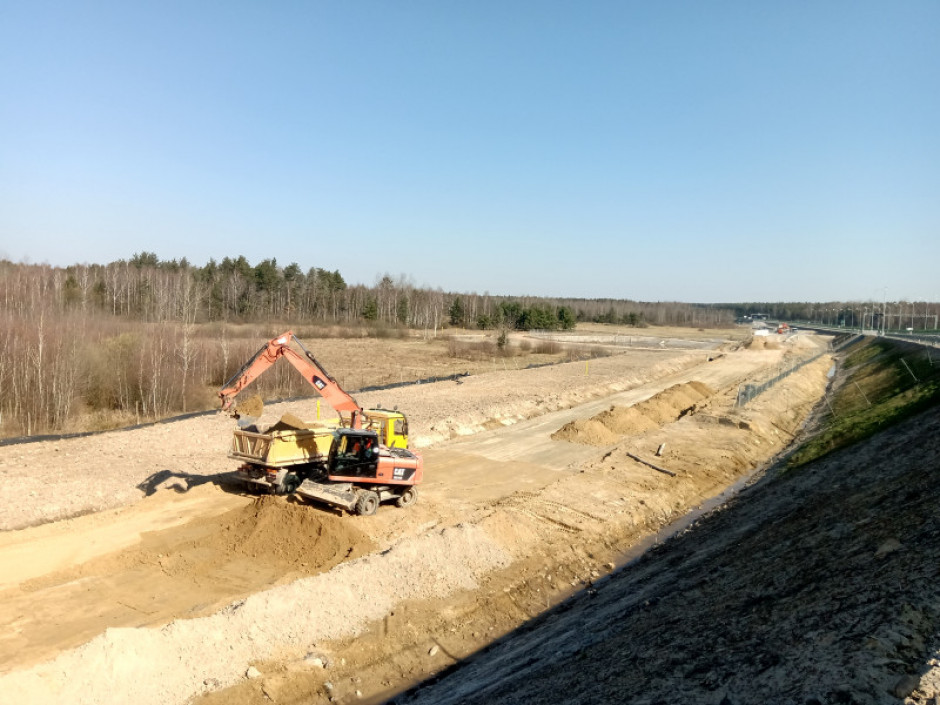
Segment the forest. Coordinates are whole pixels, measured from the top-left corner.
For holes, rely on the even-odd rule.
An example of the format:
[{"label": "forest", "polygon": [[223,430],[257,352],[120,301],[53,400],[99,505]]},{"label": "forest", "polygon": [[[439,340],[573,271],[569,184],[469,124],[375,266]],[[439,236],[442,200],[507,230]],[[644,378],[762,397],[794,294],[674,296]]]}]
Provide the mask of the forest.
[{"label": "forest", "polygon": [[[213,393],[266,338],[290,326],[329,327],[331,336],[396,335],[435,339],[448,329],[516,330],[569,329],[581,321],[638,326],[657,325],[716,327],[732,325],[735,313],[731,308],[672,302],[640,302],[623,299],[564,299],[447,292],[414,285],[407,277],[382,276],[374,286],[348,285],[340,272],[313,267],[304,270],[295,262],[282,266],[273,258],[253,264],[241,256],[194,266],[185,259],[161,260],[154,253],[144,252],[107,264],[78,264],[67,267],[0,261],[0,436],[6,437],[110,427],[213,407]],[[234,326],[250,326],[239,335],[230,334]]]}]

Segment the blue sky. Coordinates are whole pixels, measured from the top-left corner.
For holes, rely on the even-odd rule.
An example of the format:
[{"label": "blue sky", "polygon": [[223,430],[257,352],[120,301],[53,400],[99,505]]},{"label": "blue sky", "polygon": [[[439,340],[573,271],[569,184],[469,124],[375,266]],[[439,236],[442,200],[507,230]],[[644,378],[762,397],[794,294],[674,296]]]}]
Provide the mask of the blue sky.
[{"label": "blue sky", "polygon": [[386,0],[381,2],[54,2],[5,0],[0,15],[0,258],[59,265],[113,261],[143,250],[200,264],[231,255],[340,270],[348,282],[371,284],[385,273],[453,292],[699,301],[874,299],[940,299],[940,1],[635,2]]}]

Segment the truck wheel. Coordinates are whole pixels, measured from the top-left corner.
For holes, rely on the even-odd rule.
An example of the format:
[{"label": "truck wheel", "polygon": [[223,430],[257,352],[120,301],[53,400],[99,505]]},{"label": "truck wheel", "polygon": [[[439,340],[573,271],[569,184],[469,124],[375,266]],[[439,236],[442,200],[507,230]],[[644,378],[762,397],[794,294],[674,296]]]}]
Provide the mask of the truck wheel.
[{"label": "truck wheel", "polygon": [[409,487],[396,499],[396,505],[401,508],[409,507],[417,501],[418,492],[416,487]]},{"label": "truck wheel", "polygon": [[378,494],[372,491],[361,491],[355,506],[356,513],[363,516],[373,515],[377,510],[379,503],[379,498]]}]

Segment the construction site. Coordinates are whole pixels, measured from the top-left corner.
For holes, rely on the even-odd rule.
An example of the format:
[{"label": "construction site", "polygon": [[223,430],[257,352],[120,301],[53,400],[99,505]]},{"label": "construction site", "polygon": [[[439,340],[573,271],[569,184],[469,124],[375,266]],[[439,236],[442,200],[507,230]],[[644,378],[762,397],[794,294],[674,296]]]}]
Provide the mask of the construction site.
[{"label": "construction site", "polygon": [[[508,368],[351,395],[326,373],[314,341],[275,337],[219,391],[222,413],[199,414],[125,430],[5,444],[0,457],[0,703],[184,703],[434,703],[940,703],[940,503],[940,412],[934,404],[874,435],[791,468],[788,462],[820,430],[820,416],[846,417],[835,390],[869,389],[844,376],[846,368],[863,366],[869,341],[781,328],[764,337],[729,331],[570,332],[558,345],[603,347],[603,356],[529,368]],[[293,364],[311,384],[309,397],[261,405],[250,399],[252,379],[274,364]],[[912,346],[901,358],[920,388],[935,360]],[[356,341],[343,354],[354,359]]]}]

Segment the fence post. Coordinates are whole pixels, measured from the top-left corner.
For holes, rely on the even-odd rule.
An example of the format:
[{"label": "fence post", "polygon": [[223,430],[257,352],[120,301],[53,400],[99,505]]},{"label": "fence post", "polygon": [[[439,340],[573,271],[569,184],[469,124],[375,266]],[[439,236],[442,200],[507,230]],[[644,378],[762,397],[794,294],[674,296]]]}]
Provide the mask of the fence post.
[{"label": "fence post", "polygon": [[919,383],[919,379],[916,376],[903,358],[900,359],[900,360],[911,375],[914,378],[915,382]]}]

